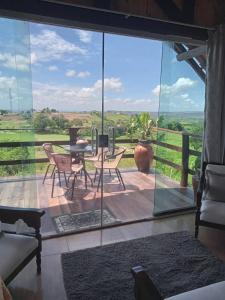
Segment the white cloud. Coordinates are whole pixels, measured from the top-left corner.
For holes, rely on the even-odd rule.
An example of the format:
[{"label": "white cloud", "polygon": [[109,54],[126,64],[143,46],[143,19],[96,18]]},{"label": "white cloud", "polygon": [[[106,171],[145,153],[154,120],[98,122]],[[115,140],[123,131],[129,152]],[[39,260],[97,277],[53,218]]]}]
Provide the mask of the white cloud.
[{"label": "white cloud", "polygon": [[75,77],[76,75],[76,71],[74,70],[67,70],[66,74],[64,74],[68,77]]},{"label": "white cloud", "polygon": [[[156,86],[152,91],[154,95],[159,96],[159,93],[161,93],[161,95],[166,95],[171,96],[182,92],[192,87],[196,84],[196,81],[194,81],[189,78],[180,77],[175,83],[171,85],[163,84],[161,86],[159,85]],[[182,94],[185,95],[187,94]]]},{"label": "white cloud", "polygon": [[[78,96],[82,98],[86,98],[91,96],[94,95],[100,95],[100,94],[102,87],[102,80],[97,80],[92,87],[85,87],[80,89]],[[111,77],[113,78],[105,78],[104,81],[104,85],[105,91],[114,91],[119,92],[122,88],[122,83],[120,79],[121,78],[117,78]]]},{"label": "white cloud", "polygon": [[22,71],[28,71],[29,69],[30,62],[30,58],[20,54],[16,55],[9,53],[0,53],[0,64],[1,64],[5,67],[10,69],[14,69]]},{"label": "white cloud", "polygon": [[55,65],[52,65],[48,67],[48,70],[51,71],[57,71],[58,69],[59,68]]},{"label": "white cloud", "polygon": [[82,78],[84,78],[90,76],[90,72],[88,71],[82,71],[78,73],[77,76],[77,77]]},{"label": "white cloud", "polygon": [[160,94],[160,85],[157,85],[152,91],[154,95],[158,97]]},{"label": "white cloud", "polygon": [[164,111],[169,111],[172,109],[180,110],[184,110],[184,109],[188,110],[195,105],[195,101],[190,98],[189,91],[195,86],[197,82],[189,78],[181,77],[177,79],[177,81],[170,85],[166,84],[158,85],[152,90],[153,95],[157,96],[158,98],[160,94],[162,106]]},{"label": "white cloud", "polygon": [[153,99],[147,98],[130,98],[126,97],[128,98],[106,98],[105,103],[105,109],[108,110],[127,111],[135,111],[133,112],[140,111],[146,111],[154,112],[158,111],[158,107],[159,103],[158,104],[158,99],[152,98]]},{"label": "white cloud", "polygon": [[91,32],[83,30],[76,30],[77,33],[81,42],[86,43],[90,43],[92,39],[92,35]]},{"label": "white cloud", "polygon": [[54,60],[63,60],[64,56],[71,55],[85,55],[87,52],[87,50],[80,47],[75,44],[70,42],[66,40],[56,32],[51,30],[45,30],[40,30],[40,33],[35,35],[33,33],[30,37],[32,54],[31,53],[32,63],[44,62]]},{"label": "white cloud", "polygon": [[[60,110],[76,110],[96,110],[100,108],[101,102],[101,80],[97,80],[93,85],[88,87],[84,87],[69,85],[54,85],[37,82],[34,82],[33,87],[33,92],[34,106],[37,110],[47,106],[56,108]],[[105,78],[105,91],[113,91],[118,92],[122,87],[122,83],[119,78]]]}]

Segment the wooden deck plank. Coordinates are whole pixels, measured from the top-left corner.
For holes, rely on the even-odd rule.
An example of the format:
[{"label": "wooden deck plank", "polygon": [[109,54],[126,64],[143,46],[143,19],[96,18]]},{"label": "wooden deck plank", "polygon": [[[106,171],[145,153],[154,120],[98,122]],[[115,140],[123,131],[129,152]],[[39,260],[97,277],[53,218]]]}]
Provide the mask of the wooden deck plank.
[{"label": "wooden deck plank", "polygon": [[[154,205],[154,200],[159,205],[155,208],[159,206],[164,209],[180,207],[187,205],[193,201],[192,194],[188,189],[179,189],[179,184],[167,178],[157,176],[157,179],[160,183],[155,191],[155,174],[144,174],[134,170],[127,172],[121,172],[126,186],[125,192],[114,173],[110,177],[108,173],[104,178],[104,184],[103,207],[107,208],[116,218],[122,221],[130,221],[154,216],[153,215]],[[43,185],[41,175],[35,180],[17,180],[1,182],[0,197],[0,204],[4,205],[24,207],[24,206],[45,208],[46,213],[43,219],[42,230],[45,233],[55,233],[56,231],[52,217],[68,214],[86,212],[93,210],[100,209],[101,205],[101,193],[97,191],[97,181],[92,188],[89,183],[86,191],[83,178],[79,178],[74,193],[73,199],[71,201],[71,193],[65,189],[65,184],[62,180],[62,187],[59,186],[58,179],[56,181],[54,197],[51,197],[52,179],[48,177]]]}]

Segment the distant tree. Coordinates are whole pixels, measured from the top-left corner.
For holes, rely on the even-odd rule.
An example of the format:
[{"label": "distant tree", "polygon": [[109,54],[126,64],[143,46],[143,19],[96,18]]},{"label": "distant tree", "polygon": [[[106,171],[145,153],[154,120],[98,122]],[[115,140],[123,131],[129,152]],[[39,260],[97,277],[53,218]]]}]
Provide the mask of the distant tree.
[{"label": "distant tree", "polygon": [[51,108],[50,112],[54,113],[58,111],[56,109],[52,109]]},{"label": "distant tree", "polygon": [[52,118],[53,124],[60,129],[64,129],[68,127],[70,127],[70,123],[68,119],[65,118],[63,114],[58,114],[60,115],[54,116]]},{"label": "distant tree", "polygon": [[56,125],[49,115],[46,113],[42,112],[37,114],[36,114],[34,118],[34,128],[39,131],[41,132],[46,130],[48,128],[52,128],[56,126]]},{"label": "distant tree", "polygon": [[80,119],[75,119],[71,122],[72,124],[73,125],[78,127],[82,127],[83,125],[83,121]]},{"label": "distant tree", "polygon": [[182,131],[184,129],[181,123],[177,121],[173,121],[169,123],[168,122],[167,127],[168,129],[176,131]]},{"label": "distant tree", "polygon": [[4,115],[8,114],[8,110],[5,110],[1,109],[0,111],[0,115]]},{"label": "distant tree", "polygon": [[166,118],[162,115],[160,116],[159,117],[156,122],[157,126],[160,128],[166,128],[163,126],[166,126],[165,119]]},{"label": "distant tree", "polygon": [[41,113],[46,113],[50,114],[51,112],[51,111],[47,106],[45,109],[44,107],[41,111]]}]

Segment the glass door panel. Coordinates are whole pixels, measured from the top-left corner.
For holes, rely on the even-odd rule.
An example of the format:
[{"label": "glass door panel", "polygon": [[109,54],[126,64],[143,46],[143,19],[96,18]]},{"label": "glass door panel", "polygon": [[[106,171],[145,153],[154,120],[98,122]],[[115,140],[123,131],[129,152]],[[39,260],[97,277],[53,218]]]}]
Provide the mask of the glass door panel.
[{"label": "glass door panel", "polygon": [[[154,187],[155,179],[153,165],[152,165],[148,174],[138,171],[134,158],[134,150],[137,144],[138,139],[144,138],[149,140],[153,138],[148,130],[143,138],[142,126],[138,122],[142,120],[146,117],[147,122],[151,120],[155,124],[157,116],[158,106],[158,97],[154,91],[160,82],[161,42],[138,38],[109,34],[105,34],[104,103],[104,132],[109,135],[109,152],[115,155],[110,161],[111,170],[107,169],[107,163],[104,168],[103,203],[106,215],[103,224],[112,223],[120,223],[152,217],[154,201]],[[123,149],[126,149],[120,160],[120,154]]]},{"label": "glass door panel", "polygon": [[[66,173],[68,186],[63,173],[59,177],[56,172],[54,184],[54,192],[52,196],[52,186],[53,182],[50,170],[44,184],[39,187],[44,193],[41,204],[46,211],[47,220],[42,227],[45,234],[76,232],[101,226],[101,194],[96,191],[96,185],[97,179],[92,187],[91,182],[94,178],[95,168],[93,159],[98,152],[98,135],[101,131],[102,125],[102,69],[102,33],[41,24],[31,23],[31,47],[34,59],[32,66],[33,80],[35,115],[37,138],[44,142],[52,142],[55,153],[70,154],[73,158],[73,163],[81,163],[84,159],[85,170],[74,179],[74,174],[69,177],[69,172]],[[48,163],[37,165],[37,174],[43,179]],[[41,146],[37,154],[38,159],[47,158]],[[42,119],[47,120],[47,124],[43,124]],[[72,186],[74,181],[75,183],[72,196]]]},{"label": "glass door panel", "polygon": [[[160,106],[158,120],[158,130],[156,144],[157,144],[156,151],[156,181],[154,215],[157,215],[169,212],[184,210],[194,207],[194,199],[192,185],[191,187],[192,178],[191,174],[195,174],[200,166],[201,143],[201,139],[203,124],[204,98],[204,83],[186,61],[178,61],[176,52],[174,49],[174,44],[164,42],[163,45],[160,89],[157,91],[160,92]],[[198,156],[190,151],[194,149],[199,152]],[[194,135],[199,135],[199,137],[192,136]]]},{"label": "glass door panel", "polygon": [[1,185],[0,205],[20,207],[38,207],[37,197],[35,164],[28,162],[35,157],[33,144],[35,139],[34,135],[32,118],[33,114],[33,106],[30,61],[30,46],[29,23],[10,19],[0,18],[1,31],[0,38],[0,115],[0,141],[1,163],[0,169]]}]

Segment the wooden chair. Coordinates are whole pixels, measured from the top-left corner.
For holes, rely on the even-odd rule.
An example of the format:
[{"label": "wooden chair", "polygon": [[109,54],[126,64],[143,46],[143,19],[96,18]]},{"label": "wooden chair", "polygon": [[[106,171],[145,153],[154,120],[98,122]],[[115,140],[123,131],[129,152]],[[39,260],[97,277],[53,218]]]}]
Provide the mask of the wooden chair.
[{"label": "wooden chair", "polygon": [[[97,190],[98,192],[99,188],[101,180],[103,177],[104,170],[115,170],[117,176],[119,181],[123,186],[124,190],[126,189],[125,186],[122,176],[118,168],[119,163],[122,158],[123,155],[126,150],[125,148],[119,148],[114,155],[110,156],[112,157],[107,157],[107,160],[114,159],[111,161],[104,161],[103,163],[100,161],[98,161],[94,163],[96,170],[98,170],[100,171],[100,175],[99,177]],[[96,174],[95,175],[96,177]]]},{"label": "wooden chair", "polygon": [[53,166],[53,171],[52,169],[51,177],[52,177],[56,167],[54,160],[52,156],[53,152],[54,154],[53,147],[52,143],[44,143],[42,146],[45,152],[47,157],[48,157],[49,163],[46,170],[43,180],[42,184],[43,183],[44,184],[46,177],[50,167]]},{"label": "wooden chair", "polygon": [[0,206],[0,222],[8,224],[14,224],[19,220],[23,220],[25,224],[33,229],[29,232],[16,234],[15,232],[7,231],[3,229],[0,233],[0,273],[2,278],[6,285],[11,281],[12,281],[17,274],[36,256],[37,269],[37,273],[40,274],[41,272],[41,257],[42,243],[40,231],[41,223],[41,218],[45,212],[39,209],[32,209],[18,208],[6,207]]},{"label": "wooden chair", "polygon": [[95,163],[93,162],[101,161],[102,154],[103,152],[103,159],[105,159],[105,157],[109,151],[107,147],[103,148],[99,147],[98,150],[97,154],[92,156],[85,156],[85,161],[89,161]]},{"label": "wooden chair", "polygon": [[[59,184],[61,187],[61,175],[59,174],[63,174],[65,179],[66,186],[68,187],[68,183],[71,176],[73,176],[72,188],[72,192],[71,199],[73,199],[73,198],[75,183],[78,174],[82,171],[84,171],[85,177],[85,186],[87,190],[87,177],[88,177],[87,173],[85,169],[85,164],[84,166],[82,159],[80,163],[75,164],[72,160],[72,156],[69,154],[58,154],[54,153],[52,154],[56,167],[53,174],[52,191],[51,196],[53,197],[55,181],[56,173],[58,174]],[[68,180],[67,179],[66,175],[69,175]]]},{"label": "wooden chair", "polygon": [[210,227],[218,229],[225,230],[225,165],[216,163],[208,163],[204,162],[203,164],[202,173],[199,186],[197,193],[197,207],[195,223],[195,237],[198,237],[199,230],[199,226],[203,226]]}]

